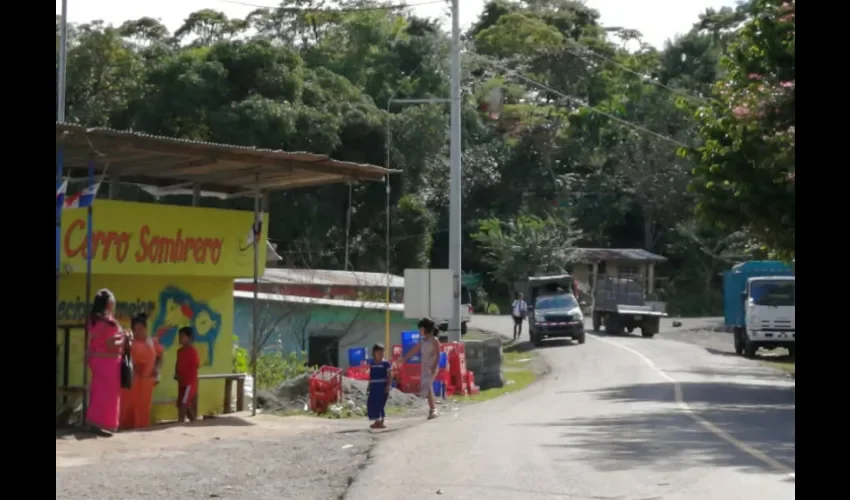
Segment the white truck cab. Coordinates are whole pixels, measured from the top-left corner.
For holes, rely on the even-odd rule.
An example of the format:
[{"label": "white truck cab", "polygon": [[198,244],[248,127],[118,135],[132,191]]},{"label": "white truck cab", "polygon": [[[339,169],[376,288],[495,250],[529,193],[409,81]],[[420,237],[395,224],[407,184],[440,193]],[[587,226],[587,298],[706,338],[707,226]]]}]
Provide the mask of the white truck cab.
[{"label": "white truck cab", "polygon": [[743,332],[737,332],[735,339],[736,352],[750,358],[754,357],[758,348],[773,349],[780,347],[787,348],[791,356],[795,356],[795,276],[768,276],[766,277],[752,277],[747,280],[746,289],[741,295],[744,302],[745,328]]}]

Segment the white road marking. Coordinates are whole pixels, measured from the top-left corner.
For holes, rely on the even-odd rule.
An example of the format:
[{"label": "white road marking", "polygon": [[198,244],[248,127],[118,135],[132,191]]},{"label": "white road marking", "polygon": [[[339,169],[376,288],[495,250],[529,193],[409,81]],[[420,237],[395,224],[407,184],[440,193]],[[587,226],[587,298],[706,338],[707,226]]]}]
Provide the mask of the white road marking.
[{"label": "white road marking", "polygon": [[745,453],[780,472],[793,476],[795,470],[760,451],[737,439],[701,416],[684,400],[682,388],[679,382],[660,368],[650,359],[642,353],[630,347],[615,341],[594,335],[588,334],[588,336],[596,340],[612,345],[630,352],[638,357],[664,379],[673,385],[676,405],[686,414],[713,434]]}]

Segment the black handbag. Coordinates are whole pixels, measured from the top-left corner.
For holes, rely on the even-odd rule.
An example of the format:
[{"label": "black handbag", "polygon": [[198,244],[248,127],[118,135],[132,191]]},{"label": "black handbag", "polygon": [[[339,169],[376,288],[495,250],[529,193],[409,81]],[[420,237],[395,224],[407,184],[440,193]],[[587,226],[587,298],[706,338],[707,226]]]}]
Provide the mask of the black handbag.
[{"label": "black handbag", "polygon": [[121,388],[130,389],[132,386],[134,375],[134,368],[129,348],[125,348],[122,355],[120,370],[120,380]]}]

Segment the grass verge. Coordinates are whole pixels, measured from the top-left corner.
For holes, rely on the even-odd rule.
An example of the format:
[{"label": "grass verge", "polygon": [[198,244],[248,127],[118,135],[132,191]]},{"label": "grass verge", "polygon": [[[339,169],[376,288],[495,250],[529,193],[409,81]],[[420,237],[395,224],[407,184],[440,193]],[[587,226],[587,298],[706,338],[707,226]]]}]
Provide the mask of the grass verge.
[{"label": "grass verge", "polygon": [[490,389],[464,399],[465,401],[476,402],[491,400],[510,393],[521,391],[531,384],[537,379],[537,375],[533,369],[532,364],[538,353],[533,351],[521,352],[509,346],[503,349],[504,354],[503,371],[506,382],[504,386],[499,388]]}]

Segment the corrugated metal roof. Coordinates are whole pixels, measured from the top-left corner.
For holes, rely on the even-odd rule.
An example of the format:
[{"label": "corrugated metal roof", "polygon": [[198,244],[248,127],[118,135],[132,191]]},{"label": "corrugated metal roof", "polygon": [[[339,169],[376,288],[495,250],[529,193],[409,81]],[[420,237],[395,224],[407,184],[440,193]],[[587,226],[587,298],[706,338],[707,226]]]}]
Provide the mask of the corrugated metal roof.
[{"label": "corrugated metal roof", "polygon": [[341,182],[347,179],[380,180],[393,171],[374,165],[335,160],[326,155],[303,152],[294,152],[208,142],[153,135],[137,131],[102,128],[87,128],[80,125],[56,122],[56,142],[64,146],[64,163],[66,168],[86,168],[89,161],[94,158],[96,172],[102,172],[109,163],[111,172],[120,174],[123,181],[158,186],[197,184],[207,190],[226,193],[237,193],[259,187],[265,189],[283,189]]},{"label": "corrugated metal roof", "polygon": [[[261,279],[262,282],[281,285],[286,284],[335,286],[385,287],[387,282],[387,275],[383,273],[347,271],[337,270],[288,269],[280,268],[267,268]],[[404,278],[400,276],[390,275],[389,287],[394,288],[404,288]],[[251,283],[253,279],[236,279],[235,283]]]},{"label": "corrugated metal roof", "polygon": [[[374,302],[330,299],[306,297],[280,294],[258,293],[257,296],[260,301],[282,302],[289,303],[309,305],[339,307],[378,310],[387,310],[387,304],[383,302]],[[239,291],[234,291],[233,295],[235,299],[253,300],[253,292]],[[404,311],[404,304],[394,303],[390,303],[388,308],[392,311]]]},{"label": "corrugated metal roof", "polygon": [[666,262],[667,258],[643,249],[619,249],[597,248],[579,248],[575,250],[575,260],[579,262],[621,261],[661,262]]}]

